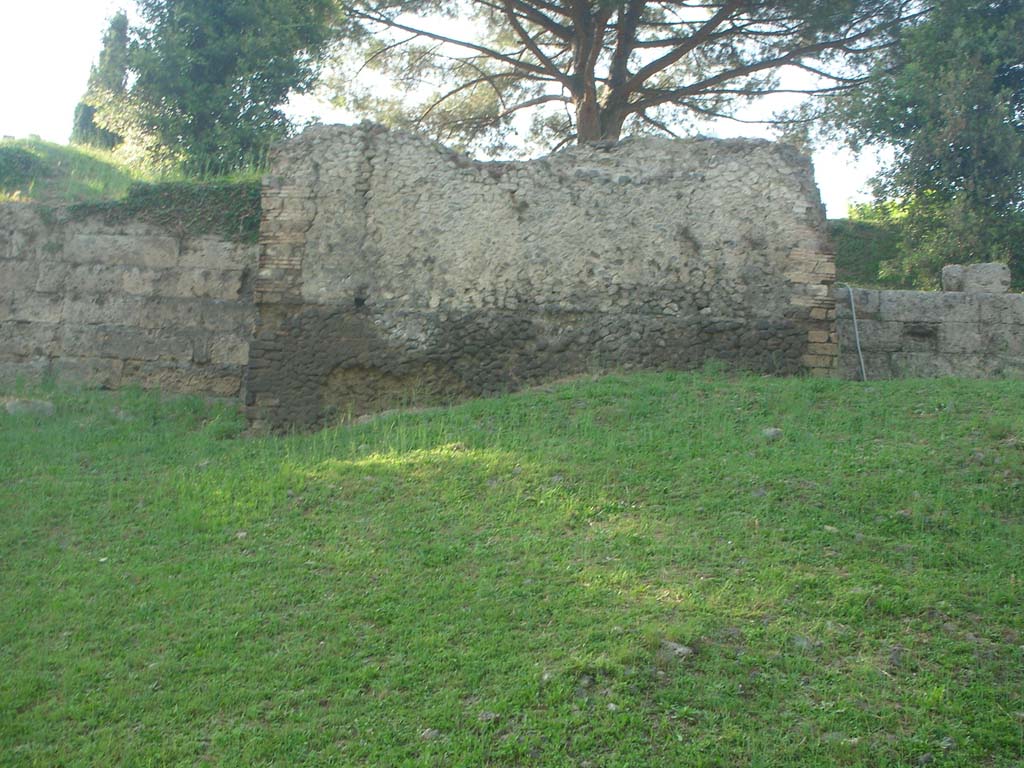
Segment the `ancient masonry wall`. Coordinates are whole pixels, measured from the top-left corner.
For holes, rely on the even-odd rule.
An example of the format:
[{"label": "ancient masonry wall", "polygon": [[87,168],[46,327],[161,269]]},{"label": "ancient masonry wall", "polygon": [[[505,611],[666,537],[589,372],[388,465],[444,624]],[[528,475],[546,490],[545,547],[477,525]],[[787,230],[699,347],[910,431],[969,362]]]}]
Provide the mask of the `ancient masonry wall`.
[{"label": "ancient masonry wall", "polygon": [[0,384],[51,378],[108,387],[136,384],[168,391],[226,397],[239,396],[256,312],[251,299],[251,277],[256,259],[255,245],[230,242],[211,237],[187,237],[136,221],[113,226],[96,219],[72,220],[57,212],[24,204],[0,205]]},{"label": "ancient masonry wall", "polygon": [[691,368],[715,357],[734,367],[764,372],[831,374],[838,351],[830,286],[835,272],[824,232],[824,215],[808,161],[790,148],[765,142],[643,139],[572,149],[532,162],[478,164],[419,137],[365,125],[314,128],[276,149],[264,188],[259,266],[255,282],[258,327],[250,351],[245,395],[252,419],[271,426],[312,425],[340,414],[369,412],[407,402],[427,403],[503,391],[572,374],[623,369]]},{"label": "ancient masonry wall", "polygon": [[[854,289],[853,296],[866,372],[868,379],[951,376],[981,378],[1024,375],[1024,295],[1000,293],[931,292]],[[849,293],[845,286],[835,288],[840,353],[837,373],[844,378],[861,378]]]}]

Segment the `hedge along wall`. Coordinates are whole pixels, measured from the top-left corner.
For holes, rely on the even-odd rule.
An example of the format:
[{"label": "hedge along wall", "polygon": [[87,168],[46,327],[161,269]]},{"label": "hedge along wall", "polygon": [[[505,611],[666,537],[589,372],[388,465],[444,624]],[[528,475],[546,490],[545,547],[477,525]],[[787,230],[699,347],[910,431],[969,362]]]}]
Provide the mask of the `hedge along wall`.
[{"label": "hedge along wall", "polygon": [[831,373],[835,356],[834,303],[828,291],[835,270],[826,239],[824,216],[809,161],[790,148],[762,141],[669,140],[643,139],[567,150],[540,160],[516,163],[476,163],[419,137],[367,125],[315,128],[276,149],[264,188],[259,264],[256,282],[257,333],[250,350],[246,397],[252,418],[272,426],[311,425],[337,414],[368,412],[413,400],[424,403],[502,391],[573,374],[621,369],[689,368],[717,358],[736,368],[775,373]]},{"label": "hedge along wall", "polygon": [[239,397],[256,313],[252,301],[252,277],[256,260],[255,230],[260,199],[239,188],[176,190],[173,186],[140,190],[127,201],[115,204],[57,210],[24,204],[0,204],[0,383],[51,378],[110,387],[133,384],[175,392],[227,397]]}]

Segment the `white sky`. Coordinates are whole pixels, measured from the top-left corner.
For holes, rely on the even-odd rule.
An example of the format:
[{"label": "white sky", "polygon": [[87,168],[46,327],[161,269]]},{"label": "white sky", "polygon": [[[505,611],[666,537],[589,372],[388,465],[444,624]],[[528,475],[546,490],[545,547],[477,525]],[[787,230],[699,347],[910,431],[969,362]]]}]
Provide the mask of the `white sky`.
[{"label": "white sky", "polygon": [[[35,135],[52,142],[65,143],[70,133],[74,108],[86,88],[90,67],[95,61],[108,20],[117,10],[133,5],[125,0],[0,0],[0,136],[24,137]],[[849,203],[868,199],[866,180],[878,169],[874,157],[857,158],[847,151],[829,147],[814,154],[817,181],[830,217],[844,216]],[[702,131],[705,135],[770,137],[767,130],[757,126],[723,123]],[[345,121],[346,117],[325,103],[318,104],[305,97],[296,107],[296,114],[315,114],[326,122]]]}]

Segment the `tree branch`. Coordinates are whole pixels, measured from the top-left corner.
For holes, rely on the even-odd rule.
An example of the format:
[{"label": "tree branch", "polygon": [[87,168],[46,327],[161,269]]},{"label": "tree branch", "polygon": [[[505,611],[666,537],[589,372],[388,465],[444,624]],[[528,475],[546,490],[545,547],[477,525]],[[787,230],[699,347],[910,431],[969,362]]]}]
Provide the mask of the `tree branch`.
[{"label": "tree branch", "polygon": [[536,74],[548,75],[547,71],[540,66],[514,58],[488,47],[409,26],[392,19],[383,18],[360,11],[347,5],[348,13],[371,22],[410,33],[414,35],[424,37],[476,51],[496,60],[502,61],[515,67]]},{"label": "tree branch", "polygon": [[571,90],[572,82],[568,75],[561,71],[555,64],[543,51],[533,38],[520,23],[513,10],[514,0],[504,0],[504,12],[507,19],[520,39],[541,63],[550,76],[561,83],[567,88]]},{"label": "tree branch", "polygon": [[654,75],[674,64],[707,40],[710,35],[739,8],[743,5],[743,0],[731,0],[723,5],[713,16],[684,43],[671,52],[646,65],[636,72],[622,87],[623,95],[628,95],[640,85]]}]

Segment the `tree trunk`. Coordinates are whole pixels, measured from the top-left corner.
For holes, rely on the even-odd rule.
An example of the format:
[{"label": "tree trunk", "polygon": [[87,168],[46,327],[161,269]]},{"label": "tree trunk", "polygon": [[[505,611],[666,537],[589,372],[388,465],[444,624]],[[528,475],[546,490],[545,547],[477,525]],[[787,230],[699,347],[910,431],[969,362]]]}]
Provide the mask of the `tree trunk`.
[{"label": "tree trunk", "polygon": [[585,98],[577,101],[575,106],[577,143],[582,144],[598,141],[618,141],[620,137],[625,115],[618,110],[606,108],[595,100]]}]

